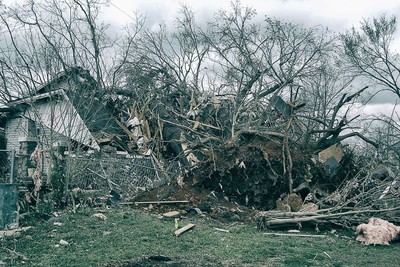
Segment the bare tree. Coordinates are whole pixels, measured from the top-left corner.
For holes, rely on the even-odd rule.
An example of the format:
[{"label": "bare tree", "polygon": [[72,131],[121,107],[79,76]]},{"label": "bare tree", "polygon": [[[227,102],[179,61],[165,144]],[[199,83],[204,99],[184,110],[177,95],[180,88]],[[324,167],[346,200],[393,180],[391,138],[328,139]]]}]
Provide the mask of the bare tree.
[{"label": "bare tree", "polygon": [[351,28],[353,29],[341,37],[344,45],[348,61],[354,68],[355,72],[368,78],[379,85],[381,90],[388,90],[400,97],[400,88],[399,84],[400,70],[400,60],[398,52],[393,51],[393,42],[396,31],[397,21],[395,17],[387,18],[385,15],[380,17],[362,21],[360,29]]},{"label": "bare tree", "polygon": [[[169,30],[163,24],[158,31],[145,30],[132,46],[132,52],[127,58],[130,62],[125,69],[128,87],[122,93],[142,99],[141,103],[153,102],[147,114],[162,136],[156,135],[172,146],[187,170],[194,170],[192,153],[200,155],[194,165],[199,162],[199,158],[205,158],[205,163],[198,170],[203,176],[212,177],[218,173],[241,172],[238,166],[241,161],[250,160],[246,155],[233,155],[228,161],[225,157],[236,147],[244,147],[252,140],[261,140],[280,146],[281,176],[292,192],[293,153],[299,149],[307,153],[315,153],[345,139],[356,136],[370,142],[352,124],[358,118],[349,116],[351,106],[366,88],[351,89],[355,76],[346,71],[340,59],[339,39],[324,28],[318,27],[308,28],[271,18],[258,20],[255,10],[234,2],[229,10],[216,12],[215,19],[207,24],[196,24],[193,16],[185,7],[176,24],[176,29]],[[276,98],[288,109],[287,114],[280,114],[275,105]],[[278,175],[276,170],[267,170],[274,177]],[[263,151],[264,159],[268,163],[267,152]]]},{"label": "bare tree", "polygon": [[160,94],[164,95],[172,93],[177,93],[189,98],[192,101],[191,108],[195,107],[195,99],[204,89],[202,82],[204,78],[204,64],[208,49],[208,44],[204,42],[199,38],[198,27],[195,22],[193,14],[188,7],[182,6],[180,15],[175,22],[176,27],[174,31],[169,31],[165,24],[160,24],[160,28],[156,31],[146,30],[142,32],[130,47],[129,55],[126,60],[130,63],[125,66],[125,73],[127,74],[128,84],[136,86],[130,90],[144,90],[154,95]]},{"label": "bare tree", "polygon": [[[395,16],[389,17],[383,15],[376,18],[363,20],[359,29],[353,28],[341,37],[345,50],[347,60],[355,73],[367,79],[376,85],[375,95],[381,91],[388,91],[400,98],[400,86],[399,82],[400,76],[400,54],[395,50],[393,41],[397,31],[397,20]],[[399,141],[392,137],[398,135],[398,115],[394,112],[390,117],[380,116],[380,118],[374,118],[373,121],[379,121],[376,134],[381,146],[392,151],[392,144]],[[382,138],[381,127],[385,128],[386,138]]]},{"label": "bare tree", "polygon": [[[86,112],[88,117],[96,111],[92,107],[107,94],[109,103],[115,108],[118,99],[123,99],[120,112],[121,121],[135,118],[142,128],[141,132],[151,144],[154,152],[171,158],[178,157],[183,166],[181,174],[194,173],[216,179],[211,182],[216,186],[225,187],[219,179],[224,175],[232,179],[255,177],[261,172],[268,173],[263,179],[269,179],[276,187],[283,186],[292,193],[297,158],[302,152],[310,155],[346,139],[356,136],[375,146],[379,144],[366,137],[354,124],[359,117],[350,115],[350,109],[367,87],[357,86],[355,80],[361,72],[351,72],[341,60],[340,39],[323,27],[306,27],[273,18],[260,19],[252,8],[244,7],[238,1],[233,2],[229,10],[222,10],[215,14],[215,18],[206,24],[198,24],[189,8],[183,5],[172,29],[163,24],[156,30],[144,28],[143,17],[137,16],[131,27],[127,27],[124,38],[119,39],[107,35],[107,25],[99,21],[99,9],[105,2],[98,0],[82,0],[41,2],[29,0],[23,5],[0,12],[1,27],[8,34],[0,55],[0,73],[2,91],[9,99],[22,94],[31,96],[56,74],[79,70],[69,84],[76,97],[67,95],[72,102]],[[362,44],[355,36],[345,37],[346,53],[357,51]],[[247,192],[240,196],[246,203],[250,194],[254,200],[262,195]],[[272,167],[270,153],[280,161],[278,169]],[[371,66],[364,57],[353,62]],[[53,107],[53,115],[68,114]],[[129,134],[131,140],[138,141],[140,137]],[[67,129],[69,120],[65,119],[63,127]],[[251,181],[256,188],[262,183]],[[70,129],[69,138],[75,133]],[[80,85],[80,91],[72,83]],[[36,116],[41,117],[38,109]]]}]

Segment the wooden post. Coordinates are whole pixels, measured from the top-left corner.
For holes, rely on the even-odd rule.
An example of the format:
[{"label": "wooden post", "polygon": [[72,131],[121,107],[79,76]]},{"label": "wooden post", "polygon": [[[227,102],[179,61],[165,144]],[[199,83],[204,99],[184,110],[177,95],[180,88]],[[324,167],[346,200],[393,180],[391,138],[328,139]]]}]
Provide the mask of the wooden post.
[{"label": "wooden post", "polygon": [[11,185],[14,181],[15,171],[15,153],[16,155],[15,149],[12,149],[11,152],[11,163],[10,178],[9,182]]}]

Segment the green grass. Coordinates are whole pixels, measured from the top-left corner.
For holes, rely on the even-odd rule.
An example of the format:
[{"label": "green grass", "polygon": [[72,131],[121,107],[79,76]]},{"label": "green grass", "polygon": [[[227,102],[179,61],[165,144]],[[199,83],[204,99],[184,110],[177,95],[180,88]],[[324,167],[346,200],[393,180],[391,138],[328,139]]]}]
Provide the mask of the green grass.
[{"label": "green grass", "polygon": [[[181,221],[181,226],[190,223],[195,223],[196,227],[190,232],[185,233],[178,237],[173,236],[175,229],[173,221],[161,220],[155,216],[129,209],[115,209],[106,213],[108,219],[104,221],[93,217],[94,210],[87,210],[75,214],[67,212],[63,213],[58,220],[64,224],[58,227],[46,222],[36,222],[33,228],[17,237],[0,239],[0,260],[8,266],[106,266],[111,263],[115,266],[143,266],[141,265],[123,265],[119,263],[143,259],[147,256],[158,255],[165,255],[172,258],[176,262],[181,262],[181,265],[167,265],[171,266],[400,266],[399,252],[400,248],[398,243],[388,246],[363,246],[352,238],[336,237],[330,234],[328,238],[289,237],[280,237],[264,235],[253,225],[223,225],[209,218],[191,217]],[[218,232],[212,227],[227,228],[230,233]],[[69,246],[56,246],[61,239],[68,241]]]}]

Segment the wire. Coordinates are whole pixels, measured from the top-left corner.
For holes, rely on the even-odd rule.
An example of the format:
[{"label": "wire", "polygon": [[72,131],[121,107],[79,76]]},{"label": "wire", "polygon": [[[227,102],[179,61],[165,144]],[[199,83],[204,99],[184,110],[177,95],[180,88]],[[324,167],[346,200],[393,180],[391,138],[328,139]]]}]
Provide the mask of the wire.
[{"label": "wire", "polygon": [[133,20],[135,20],[135,18],[134,18],[129,14],[117,6],[113,3],[112,2],[111,0],[110,3],[110,4],[124,14]]}]

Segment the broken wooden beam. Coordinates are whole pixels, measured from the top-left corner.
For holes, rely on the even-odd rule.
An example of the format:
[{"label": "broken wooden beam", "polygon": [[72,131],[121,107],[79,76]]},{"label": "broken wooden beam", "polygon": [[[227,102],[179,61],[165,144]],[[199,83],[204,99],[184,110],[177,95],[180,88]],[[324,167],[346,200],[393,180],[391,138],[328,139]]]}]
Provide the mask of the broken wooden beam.
[{"label": "broken wooden beam", "polygon": [[175,236],[178,236],[185,232],[190,230],[195,227],[195,224],[189,224],[179,229],[174,232]]},{"label": "broken wooden beam", "polygon": [[116,118],[114,118],[115,121],[118,125],[132,140],[136,140],[136,136],[127,128],[129,127],[127,127]]}]

